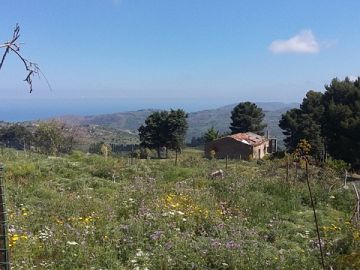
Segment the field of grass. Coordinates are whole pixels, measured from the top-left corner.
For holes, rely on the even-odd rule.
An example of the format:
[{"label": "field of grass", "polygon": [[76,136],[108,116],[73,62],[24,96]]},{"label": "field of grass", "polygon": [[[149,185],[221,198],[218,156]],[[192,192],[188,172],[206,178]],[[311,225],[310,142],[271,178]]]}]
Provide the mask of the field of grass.
[{"label": "field of grass", "polygon": [[[201,152],[187,151],[180,156],[178,166],[174,166],[174,160],[134,160],[132,164],[127,158],[108,158],[76,152],[69,156],[49,157],[5,149],[0,158],[6,167],[6,183],[9,230],[10,256],[13,269],[321,269],[319,252],[309,196],[302,172],[294,180],[294,171],[290,172],[290,181],[285,180],[285,164],[284,160],[268,161],[260,165],[255,162],[230,161],[226,170],[224,161],[206,160],[201,157]],[[356,200],[352,189],[342,188],[342,180],[335,171],[328,168],[319,169],[311,166],[311,185],[313,189],[325,255],[325,264],[336,269],[360,269],[360,231],[350,221]],[[208,173],[220,168],[226,171],[225,179],[208,179]]]}]

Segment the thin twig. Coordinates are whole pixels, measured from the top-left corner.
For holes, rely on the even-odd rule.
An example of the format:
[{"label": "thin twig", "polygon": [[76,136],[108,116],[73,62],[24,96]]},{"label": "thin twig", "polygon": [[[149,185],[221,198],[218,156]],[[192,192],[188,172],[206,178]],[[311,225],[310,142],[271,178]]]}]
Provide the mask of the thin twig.
[{"label": "thin twig", "polygon": [[13,35],[11,40],[2,44],[0,44],[0,49],[5,48],[5,52],[2,56],[0,64],[0,71],[2,67],[8,54],[11,52],[17,55],[24,65],[25,69],[27,72],[27,74],[24,80],[25,81],[26,81],[29,86],[30,94],[33,90],[32,78],[35,74],[39,75],[39,74],[43,76],[44,77],[49,88],[51,91],[51,87],[47,79],[41,71],[39,67],[36,63],[30,61],[23,57],[21,53],[20,52],[20,47],[21,43],[16,43],[20,36],[20,28],[18,24],[17,23],[13,32]]},{"label": "thin twig", "polygon": [[320,234],[317,217],[312,193],[310,185],[309,176],[308,162],[307,158],[305,158],[306,164],[306,179],[309,192],[310,200],[311,200],[311,204],[313,211],[314,219],[316,227],[317,234],[319,246],[320,253],[321,257],[321,261],[323,269],[324,270],[325,270],[325,265],[324,258],[321,241]]}]

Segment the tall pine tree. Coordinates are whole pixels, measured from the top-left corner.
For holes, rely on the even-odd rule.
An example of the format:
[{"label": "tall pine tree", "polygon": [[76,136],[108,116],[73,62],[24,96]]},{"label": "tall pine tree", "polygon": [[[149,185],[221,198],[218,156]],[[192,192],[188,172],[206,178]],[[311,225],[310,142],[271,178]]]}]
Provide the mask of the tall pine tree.
[{"label": "tall pine tree", "polygon": [[165,111],[161,111],[155,112],[150,115],[146,118],[145,123],[138,129],[141,143],[141,146],[156,149],[158,157],[159,159],[161,156],[161,148],[166,146],[166,149],[172,149],[176,151],[181,151],[184,144],[185,137],[188,126],[186,119],[188,116],[184,110],[179,109],[177,110]]},{"label": "tall pine tree", "polygon": [[326,91],[323,97],[324,112],[323,117],[323,133],[325,137],[329,152],[334,158],[343,160],[352,164],[352,166],[359,169],[360,167],[360,76],[354,81],[350,81],[349,77],[342,81],[337,79],[333,79],[330,85],[325,85]]},{"label": "tall pine tree", "polygon": [[289,151],[293,151],[297,146],[301,139],[306,139],[310,143],[312,151],[311,155],[320,155],[323,151],[323,147],[324,141],[321,133],[322,125],[321,126],[324,109],[322,102],[322,93],[313,91],[308,91],[299,109],[295,108],[290,110],[283,114],[279,123],[280,128],[284,130],[283,133],[286,137],[284,140],[286,146]]},{"label": "tall pine tree", "polygon": [[230,127],[231,133],[233,134],[245,132],[253,132],[262,135],[264,134],[264,129],[267,125],[263,123],[264,114],[262,109],[258,107],[255,103],[247,102],[242,102],[237,105],[231,112],[231,119],[232,121]]},{"label": "tall pine tree", "polygon": [[360,77],[352,82],[348,77],[343,80],[333,79],[330,85],[326,85],[324,94],[319,92],[309,91],[303,101],[299,109],[293,109],[282,115],[279,125],[283,130],[286,137],[285,143],[289,151],[293,151],[300,139],[305,139],[311,144],[314,154],[321,152],[325,143],[327,151],[333,158],[343,160],[351,164],[353,168],[360,169]]}]

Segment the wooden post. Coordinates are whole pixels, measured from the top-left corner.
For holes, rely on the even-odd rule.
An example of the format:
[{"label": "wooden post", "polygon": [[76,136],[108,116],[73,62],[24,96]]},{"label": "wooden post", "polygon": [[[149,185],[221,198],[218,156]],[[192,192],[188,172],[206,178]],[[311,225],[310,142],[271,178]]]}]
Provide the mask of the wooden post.
[{"label": "wooden post", "polygon": [[226,169],[228,169],[228,155],[226,155]]},{"label": "wooden post", "polygon": [[286,167],[286,180],[288,183],[289,179],[289,156],[287,156]]},{"label": "wooden post", "polygon": [[354,183],[352,183],[353,188],[355,192],[357,199],[356,205],[355,207],[355,211],[353,217],[355,216],[356,222],[357,224],[360,220],[360,198],[359,193]]},{"label": "wooden post", "polygon": [[9,254],[8,249],[8,242],[7,223],[6,215],[5,196],[4,192],[3,173],[3,166],[4,165],[0,164],[0,269],[3,270],[10,270]]},{"label": "wooden post", "polygon": [[348,173],[346,169],[345,170],[345,174],[344,183],[344,187],[348,186],[347,185],[347,181]]},{"label": "wooden post", "polygon": [[321,257],[321,261],[323,270],[325,270],[325,265],[324,258],[321,241],[320,234],[317,217],[314,204],[313,197],[310,185],[309,178],[308,160],[306,158],[306,179],[309,193],[311,204],[313,211],[314,218],[317,234],[319,246],[320,253]]},{"label": "wooden post", "polygon": [[178,151],[176,148],[175,153],[175,166],[177,166],[178,158]]},{"label": "wooden post", "polygon": [[134,151],[134,146],[132,143],[131,148],[132,146],[131,151],[131,165],[133,165]]}]

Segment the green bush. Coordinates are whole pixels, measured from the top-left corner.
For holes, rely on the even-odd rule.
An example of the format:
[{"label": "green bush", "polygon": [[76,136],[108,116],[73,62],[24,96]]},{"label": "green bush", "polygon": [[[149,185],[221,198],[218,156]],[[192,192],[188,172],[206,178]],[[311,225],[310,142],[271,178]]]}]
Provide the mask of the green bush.
[{"label": "green bush", "polygon": [[326,162],[326,166],[334,170],[339,173],[343,174],[345,171],[350,169],[350,164],[347,164],[345,161],[341,160],[332,159],[328,158]]}]

